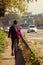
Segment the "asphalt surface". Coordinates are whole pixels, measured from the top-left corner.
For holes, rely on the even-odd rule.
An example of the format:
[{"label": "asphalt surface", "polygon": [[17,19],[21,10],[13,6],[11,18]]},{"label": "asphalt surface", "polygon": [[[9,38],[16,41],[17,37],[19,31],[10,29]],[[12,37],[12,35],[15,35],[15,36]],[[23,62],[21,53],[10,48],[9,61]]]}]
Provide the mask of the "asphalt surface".
[{"label": "asphalt surface", "polygon": [[38,29],[37,33],[33,32],[27,33],[27,29],[22,29],[21,31],[23,32],[28,40],[35,41],[39,43],[42,48],[43,46],[43,28],[42,30]]}]

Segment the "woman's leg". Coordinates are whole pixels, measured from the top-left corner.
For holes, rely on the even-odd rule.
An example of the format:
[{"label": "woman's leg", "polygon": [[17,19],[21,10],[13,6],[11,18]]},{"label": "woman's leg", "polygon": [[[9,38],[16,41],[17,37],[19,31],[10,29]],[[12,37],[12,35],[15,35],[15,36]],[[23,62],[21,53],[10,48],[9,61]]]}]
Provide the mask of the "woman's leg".
[{"label": "woman's leg", "polygon": [[12,51],[11,55],[13,55],[14,43],[14,39],[11,39],[12,42],[11,47],[11,53]]},{"label": "woman's leg", "polygon": [[19,36],[17,39],[17,47],[19,43]]}]

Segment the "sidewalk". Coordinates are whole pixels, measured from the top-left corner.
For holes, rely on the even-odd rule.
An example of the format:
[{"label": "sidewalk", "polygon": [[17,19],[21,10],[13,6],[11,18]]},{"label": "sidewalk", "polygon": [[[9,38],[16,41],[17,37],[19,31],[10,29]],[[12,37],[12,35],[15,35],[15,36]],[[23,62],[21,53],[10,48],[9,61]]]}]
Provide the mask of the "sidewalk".
[{"label": "sidewalk", "polygon": [[7,44],[9,44],[5,50],[5,53],[4,51],[2,61],[1,65],[25,65],[25,62],[22,52],[20,48],[19,49],[17,52],[16,57],[16,61],[15,59],[15,55],[13,56],[11,56],[11,41],[9,39],[9,43]]},{"label": "sidewalk", "polygon": [[10,42],[8,46],[5,50],[5,53],[2,54],[3,56],[1,65],[15,65],[15,62],[14,57],[11,56],[11,47]]}]

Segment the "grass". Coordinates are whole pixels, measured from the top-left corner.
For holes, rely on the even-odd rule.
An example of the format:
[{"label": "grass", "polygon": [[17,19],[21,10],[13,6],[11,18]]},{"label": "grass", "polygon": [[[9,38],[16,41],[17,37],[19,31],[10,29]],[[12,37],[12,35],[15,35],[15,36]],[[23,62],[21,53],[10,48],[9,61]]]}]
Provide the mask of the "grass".
[{"label": "grass", "polygon": [[6,40],[6,36],[5,32],[0,30],[0,56],[1,58],[1,53],[4,52],[6,42],[5,38]]},{"label": "grass", "polygon": [[[23,50],[22,48],[23,54],[27,64],[26,65],[40,65],[39,61],[38,60],[39,55],[38,57],[36,53],[33,52],[38,51],[39,51],[39,45],[38,47],[37,42],[31,42],[29,43],[31,47],[31,51],[30,52],[29,48],[25,47],[27,46],[25,45],[24,44],[21,40],[22,45],[21,43]],[[24,36],[24,39],[26,39],[25,33],[23,36]],[[31,64],[29,64],[29,63],[30,63]]]}]

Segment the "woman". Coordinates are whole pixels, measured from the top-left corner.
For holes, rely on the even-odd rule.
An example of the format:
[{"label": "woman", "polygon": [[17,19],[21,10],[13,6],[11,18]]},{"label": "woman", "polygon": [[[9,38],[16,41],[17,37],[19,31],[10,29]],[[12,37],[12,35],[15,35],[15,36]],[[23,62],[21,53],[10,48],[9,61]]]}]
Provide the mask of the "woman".
[{"label": "woman", "polygon": [[20,26],[18,24],[16,20],[14,20],[14,22],[12,26],[11,26],[9,30],[8,37],[10,37],[12,42],[12,43],[11,47],[12,51],[11,55],[13,56],[14,53],[13,53],[15,45],[17,44],[17,47],[19,43],[19,39],[22,35],[20,30]]}]

